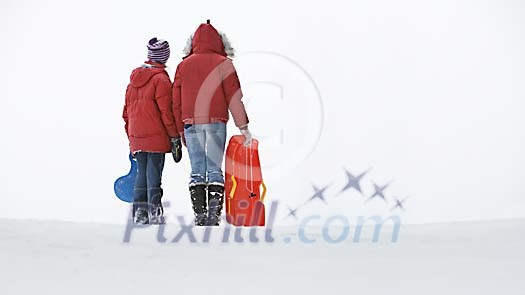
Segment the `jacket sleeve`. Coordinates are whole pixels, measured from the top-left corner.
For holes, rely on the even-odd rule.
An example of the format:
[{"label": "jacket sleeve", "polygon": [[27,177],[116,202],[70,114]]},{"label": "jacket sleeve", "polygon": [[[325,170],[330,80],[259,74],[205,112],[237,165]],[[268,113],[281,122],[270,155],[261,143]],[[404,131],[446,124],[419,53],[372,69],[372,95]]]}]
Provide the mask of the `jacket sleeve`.
[{"label": "jacket sleeve", "polygon": [[184,131],[184,124],[182,120],[182,116],[181,93],[182,82],[181,71],[181,65],[179,64],[176,71],[173,85],[172,90],[172,109],[178,132],[183,133]]},{"label": "jacket sleeve", "polygon": [[127,137],[129,138],[129,130],[128,132],[129,120],[127,110],[127,105],[129,100],[130,90],[130,85],[127,86],[125,97],[125,103],[124,105],[122,117],[123,117],[125,124],[125,129]]},{"label": "jacket sleeve", "polygon": [[167,132],[169,137],[173,138],[179,136],[172,111],[171,92],[171,81],[167,78],[162,78],[158,83],[155,92],[155,100],[157,105],[160,112],[162,122]]},{"label": "jacket sleeve", "polygon": [[249,120],[242,99],[243,95],[241,89],[240,83],[234,65],[230,59],[226,59],[221,66],[222,78],[222,85],[224,93],[228,106],[234,120],[236,126],[240,128],[246,126],[249,122]]}]

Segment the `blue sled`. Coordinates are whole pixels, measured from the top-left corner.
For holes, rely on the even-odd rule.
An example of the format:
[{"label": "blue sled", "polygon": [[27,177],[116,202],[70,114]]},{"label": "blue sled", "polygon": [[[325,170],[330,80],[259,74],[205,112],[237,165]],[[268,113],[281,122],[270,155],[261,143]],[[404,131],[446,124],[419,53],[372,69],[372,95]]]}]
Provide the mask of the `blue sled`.
[{"label": "blue sled", "polygon": [[114,186],[114,191],[116,196],[121,200],[125,202],[132,203],[134,198],[134,187],[136,178],[138,171],[137,163],[130,153],[129,155],[129,159],[131,166],[130,170],[128,174],[120,177],[115,181]]}]

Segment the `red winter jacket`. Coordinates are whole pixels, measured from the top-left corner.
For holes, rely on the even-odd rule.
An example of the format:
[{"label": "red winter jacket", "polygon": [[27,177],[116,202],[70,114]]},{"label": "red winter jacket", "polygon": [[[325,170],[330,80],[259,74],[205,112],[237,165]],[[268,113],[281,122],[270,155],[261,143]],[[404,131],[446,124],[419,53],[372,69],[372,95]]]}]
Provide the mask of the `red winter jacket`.
[{"label": "red winter jacket", "polygon": [[242,99],[242,93],[238,76],[231,60],[227,57],[221,37],[215,28],[210,24],[200,24],[193,37],[191,53],[178,65],[173,86],[173,113],[177,120],[177,129],[182,132],[184,124],[204,124],[218,122],[227,122],[229,118],[228,111],[229,109],[237,127],[242,127],[248,124],[248,119]]},{"label": "red winter jacket", "polygon": [[130,79],[130,83],[127,88],[123,116],[125,123],[126,132],[128,136],[131,152],[134,153],[138,151],[151,152],[159,152],[163,153],[171,151],[171,146],[170,137],[178,137],[179,135],[176,127],[171,105],[171,89],[172,85],[169,77],[164,69],[164,65],[148,62],[143,66],[133,70]]}]

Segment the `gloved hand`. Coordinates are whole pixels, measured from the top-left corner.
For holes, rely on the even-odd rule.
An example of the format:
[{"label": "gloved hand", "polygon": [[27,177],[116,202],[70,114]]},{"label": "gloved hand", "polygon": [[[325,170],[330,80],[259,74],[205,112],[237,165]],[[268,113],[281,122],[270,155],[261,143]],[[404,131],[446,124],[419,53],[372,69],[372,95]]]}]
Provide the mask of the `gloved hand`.
[{"label": "gloved hand", "polygon": [[243,143],[243,146],[247,147],[252,145],[252,136],[248,128],[249,127],[245,127],[240,129],[241,134],[245,137],[245,139]]},{"label": "gloved hand", "polygon": [[173,158],[175,162],[176,163],[180,162],[182,158],[182,149],[181,138],[179,137],[175,138],[171,138],[171,150]]}]

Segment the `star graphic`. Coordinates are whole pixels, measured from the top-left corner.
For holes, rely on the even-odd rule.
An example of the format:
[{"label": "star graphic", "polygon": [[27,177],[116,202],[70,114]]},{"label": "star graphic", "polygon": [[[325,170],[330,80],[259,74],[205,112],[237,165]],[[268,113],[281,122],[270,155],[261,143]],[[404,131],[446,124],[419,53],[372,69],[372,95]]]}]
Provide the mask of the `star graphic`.
[{"label": "star graphic", "polygon": [[352,188],[362,194],[362,190],[360,184],[361,179],[372,169],[370,167],[369,169],[362,173],[356,176],[355,177],[352,173],[345,169],[344,170],[348,179],[347,181],[349,181],[347,183],[337,195],[341,194],[347,190]]},{"label": "star graphic", "polygon": [[288,208],[289,212],[287,216],[284,218],[286,219],[290,217],[291,216],[293,216],[297,221],[297,216],[296,216],[298,208],[293,209],[289,207]]},{"label": "star graphic", "polygon": [[403,208],[403,204],[409,197],[404,198],[406,199],[400,200],[394,197],[394,201],[395,199],[396,205],[389,211],[392,211],[397,208],[401,209],[401,210],[405,211],[404,206]]},{"label": "star graphic", "polygon": [[374,188],[374,192],[367,200],[367,202],[375,198],[375,197],[379,197],[383,199],[386,203],[387,202],[386,198],[384,195],[384,190],[391,184],[389,183],[388,183],[382,186],[378,186],[377,184],[373,183]]},{"label": "star graphic", "polygon": [[306,203],[313,201],[315,199],[319,199],[323,201],[326,204],[324,193],[326,190],[331,184],[324,186],[326,187],[320,188],[319,188],[313,184],[312,185],[314,192],[314,194]]}]

